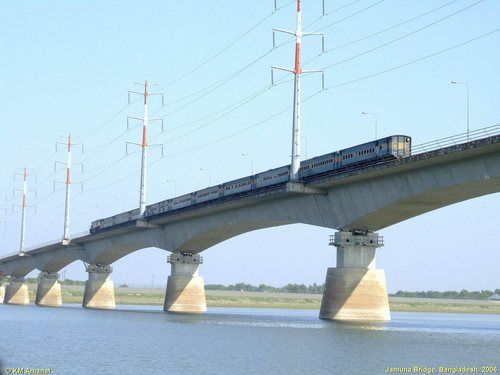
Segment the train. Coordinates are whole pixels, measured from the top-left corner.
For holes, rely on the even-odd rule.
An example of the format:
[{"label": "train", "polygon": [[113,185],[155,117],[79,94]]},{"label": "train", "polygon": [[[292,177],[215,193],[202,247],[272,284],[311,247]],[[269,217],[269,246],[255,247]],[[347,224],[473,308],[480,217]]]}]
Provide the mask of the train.
[{"label": "train", "polygon": [[[147,206],[144,215],[140,217],[138,208],[109,217],[96,220],[91,223],[90,231],[92,235],[130,225],[139,220],[149,220],[163,216],[178,210],[184,210],[226,197],[234,197],[238,195],[245,195],[278,187],[290,181],[290,164],[253,175],[241,178],[170,199],[155,203]],[[299,181],[305,182],[319,176],[339,171],[348,171],[353,168],[368,166],[381,161],[405,158],[411,156],[411,137],[403,135],[394,135],[302,161],[299,170]]]}]

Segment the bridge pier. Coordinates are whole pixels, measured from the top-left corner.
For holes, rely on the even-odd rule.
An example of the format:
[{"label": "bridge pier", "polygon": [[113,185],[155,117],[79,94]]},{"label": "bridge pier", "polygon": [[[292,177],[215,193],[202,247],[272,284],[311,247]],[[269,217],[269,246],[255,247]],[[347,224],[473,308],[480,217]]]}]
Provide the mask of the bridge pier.
[{"label": "bridge pier", "polygon": [[39,273],[37,290],[35,304],[39,306],[47,306],[54,307],[62,305],[61,286],[58,280],[60,275],[57,272],[43,271]]},{"label": "bridge pier", "polygon": [[0,304],[4,302],[5,290],[5,286],[3,286],[0,282]]},{"label": "bridge pier", "polygon": [[375,253],[377,248],[383,245],[382,237],[375,233],[356,231],[337,231],[329,244],[337,247],[337,268],[328,268],[319,317],[323,319],[346,321],[390,321],[390,314],[385,274],[384,270],[376,269]]},{"label": "bridge pier", "polygon": [[185,253],[173,253],[168,257],[168,261],[171,265],[171,274],[168,278],[164,306],[164,311],[180,313],[203,313],[207,311],[205,297],[204,282],[202,277],[198,275],[198,267],[203,262],[203,258],[199,254]]},{"label": "bridge pier", "polygon": [[114,284],[110,277],[113,267],[99,264],[89,264],[86,270],[89,275],[88,280],[86,281],[82,306],[85,308],[96,309],[114,309],[116,306],[115,301]]},{"label": "bridge pier", "polygon": [[28,287],[24,278],[25,277],[10,276],[10,281],[5,290],[4,302],[5,304],[28,305],[29,303]]}]

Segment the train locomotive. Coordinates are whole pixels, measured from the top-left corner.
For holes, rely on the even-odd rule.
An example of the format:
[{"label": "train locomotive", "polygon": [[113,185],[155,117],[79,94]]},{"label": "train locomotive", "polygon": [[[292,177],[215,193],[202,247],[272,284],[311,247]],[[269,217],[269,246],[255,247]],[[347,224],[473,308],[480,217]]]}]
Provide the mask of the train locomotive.
[{"label": "train locomotive", "polygon": [[[109,217],[96,220],[91,223],[90,234],[95,234],[130,225],[139,220],[150,220],[178,210],[183,210],[219,199],[261,191],[285,184],[290,180],[290,166],[288,165],[211,187],[146,206],[144,217],[139,217],[139,208]],[[382,161],[405,158],[411,156],[411,137],[403,135],[394,135],[302,161],[299,172],[299,181],[306,181],[322,175],[345,171],[355,168],[369,166]]]}]

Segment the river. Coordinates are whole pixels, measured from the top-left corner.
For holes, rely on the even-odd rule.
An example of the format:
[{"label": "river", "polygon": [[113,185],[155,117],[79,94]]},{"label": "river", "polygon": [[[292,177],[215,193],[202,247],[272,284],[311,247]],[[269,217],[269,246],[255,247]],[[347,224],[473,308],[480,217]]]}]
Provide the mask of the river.
[{"label": "river", "polygon": [[12,368],[49,369],[51,374],[329,374],[384,374],[391,370],[416,366],[438,370],[438,366],[453,367],[478,367],[480,374],[483,366],[496,366],[500,372],[500,315],[420,313],[392,313],[392,321],[385,324],[344,324],[319,320],[317,310],[259,309],[239,308],[211,308],[205,315],[180,315],[163,313],[160,307],[121,306],[115,311],[87,310],[75,305],[53,308],[0,305],[0,357],[7,374],[12,373]]}]

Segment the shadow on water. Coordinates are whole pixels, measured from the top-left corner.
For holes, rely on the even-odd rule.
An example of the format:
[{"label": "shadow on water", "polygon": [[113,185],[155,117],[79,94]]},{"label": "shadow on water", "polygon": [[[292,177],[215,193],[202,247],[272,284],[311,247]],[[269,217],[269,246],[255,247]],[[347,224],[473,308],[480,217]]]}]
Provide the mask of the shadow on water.
[{"label": "shadow on water", "polygon": [[0,375],[4,375],[6,373],[4,373],[2,360],[0,358]]},{"label": "shadow on water", "polygon": [[344,321],[327,321],[323,320],[324,324],[337,328],[346,329],[369,330],[383,331],[387,330],[390,323],[388,322],[366,322]]},{"label": "shadow on water", "polygon": [[[168,323],[187,324],[212,324],[221,325],[244,326],[266,327],[273,328],[299,328],[349,330],[384,331],[388,329],[388,322],[356,322],[323,320],[319,320],[315,312],[303,315],[305,311],[299,312],[294,310],[280,309],[268,309],[248,308],[242,309],[220,308],[210,308],[206,314],[165,313],[161,307],[125,305],[121,305],[115,309],[110,310],[86,309],[89,313],[98,314],[135,314],[140,315],[149,314],[154,315],[163,321]],[[67,306],[58,307],[58,309],[83,309],[78,305]]]}]

